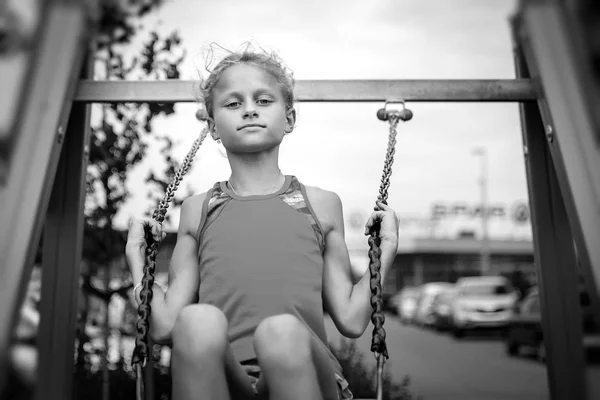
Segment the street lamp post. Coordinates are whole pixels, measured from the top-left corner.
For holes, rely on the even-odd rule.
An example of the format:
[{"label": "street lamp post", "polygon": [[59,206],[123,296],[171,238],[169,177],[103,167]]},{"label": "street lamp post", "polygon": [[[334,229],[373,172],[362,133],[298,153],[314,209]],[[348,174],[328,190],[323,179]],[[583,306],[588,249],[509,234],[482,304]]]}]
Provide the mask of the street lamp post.
[{"label": "street lamp post", "polygon": [[473,150],[473,154],[481,158],[481,175],[479,181],[480,190],[482,234],[481,237],[480,258],[481,264],[480,268],[481,275],[485,275],[489,274],[491,267],[491,262],[488,227],[488,216],[487,170],[487,154],[484,148],[479,147]]}]

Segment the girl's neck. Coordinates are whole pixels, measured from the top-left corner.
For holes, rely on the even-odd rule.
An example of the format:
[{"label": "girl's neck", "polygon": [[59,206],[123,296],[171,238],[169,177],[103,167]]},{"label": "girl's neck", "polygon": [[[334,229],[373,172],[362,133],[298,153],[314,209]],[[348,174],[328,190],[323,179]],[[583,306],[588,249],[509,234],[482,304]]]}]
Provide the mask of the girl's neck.
[{"label": "girl's neck", "polygon": [[269,162],[255,162],[247,163],[240,160],[230,159],[230,164],[232,172],[228,182],[230,187],[238,196],[264,195],[273,193],[281,188],[285,181],[285,176],[281,171],[276,160]]}]

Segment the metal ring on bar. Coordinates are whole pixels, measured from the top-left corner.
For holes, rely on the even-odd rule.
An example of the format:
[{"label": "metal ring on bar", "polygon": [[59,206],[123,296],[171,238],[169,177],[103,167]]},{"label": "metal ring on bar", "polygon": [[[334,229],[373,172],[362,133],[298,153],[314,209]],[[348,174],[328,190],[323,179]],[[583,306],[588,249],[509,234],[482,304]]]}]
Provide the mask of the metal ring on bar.
[{"label": "metal ring on bar", "polygon": [[[410,120],[413,116],[412,111],[406,108],[405,103],[403,99],[390,99],[385,102],[384,108],[377,110],[377,118],[383,121],[387,121],[391,115],[395,115],[401,120],[405,122]],[[399,104],[403,105],[401,110],[388,110],[388,104]]]}]

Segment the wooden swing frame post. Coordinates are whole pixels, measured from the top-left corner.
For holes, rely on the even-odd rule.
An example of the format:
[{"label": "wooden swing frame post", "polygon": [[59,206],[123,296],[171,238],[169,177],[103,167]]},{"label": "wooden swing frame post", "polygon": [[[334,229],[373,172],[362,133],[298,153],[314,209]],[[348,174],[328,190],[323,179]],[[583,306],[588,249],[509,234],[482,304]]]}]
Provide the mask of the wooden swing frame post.
[{"label": "wooden swing frame post", "polygon": [[[6,383],[9,367],[8,356],[13,330],[16,325],[43,230],[53,235],[47,235],[43,253],[42,294],[40,305],[41,322],[38,336],[39,364],[43,373],[38,374],[37,392],[47,391],[40,397],[70,398],[74,323],[76,308],[83,221],[81,206],[85,195],[84,187],[87,158],[85,151],[88,141],[86,134],[88,106],[84,104],[74,105],[73,100],[79,78],[88,78],[84,61],[87,47],[91,38],[90,24],[81,5],[71,1],[49,0],[44,5],[36,47],[32,52],[32,68],[28,69],[25,92],[18,107],[18,120],[9,139],[0,145],[9,147],[8,156],[0,162],[4,165],[0,188],[0,291],[0,328],[0,394]],[[61,358],[58,354],[71,358]]]},{"label": "wooden swing frame post", "polygon": [[[526,2],[513,21],[517,80],[339,81],[299,81],[297,85],[300,102],[380,102],[399,97],[409,102],[519,102],[534,234],[536,265],[540,283],[544,333],[547,338],[548,378],[552,400],[600,398],[586,389],[582,356],[575,262],[579,261],[594,307],[599,311],[598,286],[600,279],[600,224],[598,208],[600,204],[600,157],[598,127],[589,109],[589,88],[583,84],[590,73],[582,69],[582,53],[577,46],[572,14],[572,3]],[[0,257],[2,267],[0,315],[5,322],[0,330],[0,370],[6,371],[11,329],[17,319],[17,309],[23,299],[28,276],[45,219],[42,320],[39,332],[40,345],[39,383],[35,398],[72,398],[73,342],[83,222],[82,209],[89,137],[89,106],[94,102],[195,102],[191,81],[136,82],[98,82],[70,77],[89,76],[89,64],[83,63],[85,47],[77,40],[62,40],[57,65],[65,67],[38,71],[33,82],[45,82],[45,85],[32,85],[28,102],[23,105],[21,116],[31,116],[17,131],[11,157],[5,160],[8,181],[0,186],[0,197],[2,201]],[[75,2],[68,2],[69,12],[60,14],[70,18],[60,23],[48,23],[65,39],[67,31],[85,37],[82,10],[75,11]],[[40,60],[53,63],[48,44],[40,43]],[[49,98],[56,100],[40,114],[34,101]],[[60,74],[70,68],[76,72]]]},{"label": "wooden swing frame post", "polygon": [[521,104],[520,108],[526,157],[526,169],[534,230],[535,256],[543,318],[542,322],[548,362],[547,375],[552,399],[600,399],[600,393],[592,393],[593,387],[586,381],[581,309],[579,302],[579,274],[583,276],[596,316],[600,315],[600,209],[600,126],[594,126],[592,81],[593,76],[586,60],[572,4],[567,8],[548,3],[535,3],[524,9],[513,21],[513,33],[515,41],[515,61],[518,78],[531,78],[541,90],[537,104]]}]

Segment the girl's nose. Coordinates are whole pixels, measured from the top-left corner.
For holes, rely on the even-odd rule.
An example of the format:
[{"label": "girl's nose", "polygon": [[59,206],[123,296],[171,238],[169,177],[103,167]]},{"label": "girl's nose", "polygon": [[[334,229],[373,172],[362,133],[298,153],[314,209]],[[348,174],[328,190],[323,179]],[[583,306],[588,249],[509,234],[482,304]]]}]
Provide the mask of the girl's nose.
[{"label": "girl's nose", "polygon": [[244,118],[257,117],[258,115],[257,111],[254,105],[255,104],[248,104],[245,109],[244,112],[243,116]]}]

